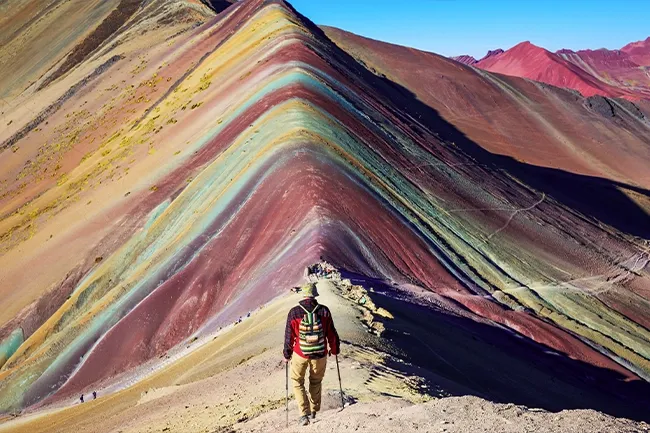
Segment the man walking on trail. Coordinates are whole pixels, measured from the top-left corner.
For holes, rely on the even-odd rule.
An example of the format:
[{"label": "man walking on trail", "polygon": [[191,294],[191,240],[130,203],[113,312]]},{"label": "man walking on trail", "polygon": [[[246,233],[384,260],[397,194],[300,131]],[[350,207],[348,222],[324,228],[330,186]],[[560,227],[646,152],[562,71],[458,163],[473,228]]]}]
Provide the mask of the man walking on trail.
[{"label": "man walking on trail", "polygon": [[[322,382],[326,369],[327,355],[339,355],[340,343],[330,311],[326,306],[318,303],[315,298],[318,294],[315,283],[309,283],[301,288],[299,292],[303,297],[298,306],[291,309],[288,315],[285,329],[284,358],[287,363],[291,360],[290,366],[294,394],[298,404],[301,416],[298,423],[303,426],[310,424],[310,415],[313,420],[320,409]],[[309,368],[309,396],[305,388],[305,376]]]}]

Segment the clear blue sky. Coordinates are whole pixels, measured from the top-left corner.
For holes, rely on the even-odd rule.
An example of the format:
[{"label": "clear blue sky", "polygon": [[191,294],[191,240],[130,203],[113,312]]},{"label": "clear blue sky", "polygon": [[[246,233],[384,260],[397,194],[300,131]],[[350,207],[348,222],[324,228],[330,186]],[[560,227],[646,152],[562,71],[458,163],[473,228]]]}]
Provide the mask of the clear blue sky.
[{"label": "clear blue sky", "polygon": [[507,49],[525,40],[553,51],[563,48],[577,49],[620,48],[629,42],[645,39],[650,35],[650,0],[518,0],[288,0],[297,10],[317,24],[338,27],[364,36],[447,55],[469,54],[480,59],[489,49],[500,48]]}]

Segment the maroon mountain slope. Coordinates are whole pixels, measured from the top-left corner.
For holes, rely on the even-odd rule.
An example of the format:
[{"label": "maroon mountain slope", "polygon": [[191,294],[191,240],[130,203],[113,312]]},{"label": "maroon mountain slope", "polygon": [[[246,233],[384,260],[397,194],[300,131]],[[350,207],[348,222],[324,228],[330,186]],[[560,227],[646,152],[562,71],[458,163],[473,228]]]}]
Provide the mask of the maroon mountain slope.
[{"label": "maroon mountain slope", "polygon": [[634,42],[627,45],[621,49],[621,51],[627,53],[633,61],[640,65],[646,66],[650,66],[650,36],[648,38],[642,41]]},{"label": "maroon mountain slope", "polygon": [[[650,98],[650,37],[644,41],[633,42],[618,50],[601,49],[576,51],[563,49],[553,53],[527,41],[519,44],[506,51],[500,50],[491,51],[483,58],[470,64],[487,71],[525,78],[579,91],[583,96],[597,96],[620,97],[636,101]],[[458,61],[465,56],[461,56],[453,59]]]},{"label": "maroon mountain slope", "polygon": [[577,90],[585,96],[601,95],[614,97],[627,96],[627,92],[602,81],[593,75],[560,56],[526,41],[500,54],[488,57],[478,62],[475,66],[488,71],[527,78],[561,87]]}]

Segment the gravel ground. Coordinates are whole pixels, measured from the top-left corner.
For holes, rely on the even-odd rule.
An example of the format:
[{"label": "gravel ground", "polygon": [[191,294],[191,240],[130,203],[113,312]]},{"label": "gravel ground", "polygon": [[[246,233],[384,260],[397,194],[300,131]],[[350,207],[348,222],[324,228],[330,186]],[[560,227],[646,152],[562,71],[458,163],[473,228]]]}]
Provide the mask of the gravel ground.
[{"label": "gravel ground", "polygon": [[[333,433],[337,432],[380,432],[385,433],[426,432],[467,433],[471,432],[500,433],[540,432],[549,433],[615,433],[650,432],[650,424],[612,417],[592,410],[567,410],[557,413],[507,404],[497,404],[475,397],[466,396],[437,399],[426,403],[413,405],[401,399],[392,399],[371,403],[355,404],[342,410],[331,409],[324,412],[319,416],[316,422],[306,427],[299,427],[295,418],[290,418],[290,427],[282,429],[286,423],[284,410],[277,410],[250,421],[235,426],[235,431],[255,433],[272,431]],[[331,406],[337,396],[329,396],[328,402]]]}]

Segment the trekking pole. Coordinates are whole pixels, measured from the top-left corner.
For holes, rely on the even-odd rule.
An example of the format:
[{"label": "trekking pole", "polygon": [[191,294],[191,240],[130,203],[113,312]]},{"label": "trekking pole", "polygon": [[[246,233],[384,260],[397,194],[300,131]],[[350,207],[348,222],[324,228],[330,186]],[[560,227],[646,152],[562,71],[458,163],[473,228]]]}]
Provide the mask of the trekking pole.
[{"label": "trekking pole", "polygon": [[286,396],[286,423],[287,429],[289,426],[289,413],[288,402],[289,396],[288,383],[289,371],[288,366],[289,368],[289,364],[287,361],[285,364],[285,373],[286,378],[285,382]]},{"label": "trekking pole", "polygon": [[344,408],[344,401],[343,392],[342,388],[340,371],[338,359],[338,355],[335,355],[337,370],[339,383],[340,391],[341,395],[342,409]]}]

